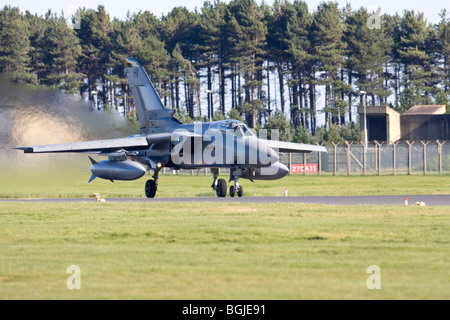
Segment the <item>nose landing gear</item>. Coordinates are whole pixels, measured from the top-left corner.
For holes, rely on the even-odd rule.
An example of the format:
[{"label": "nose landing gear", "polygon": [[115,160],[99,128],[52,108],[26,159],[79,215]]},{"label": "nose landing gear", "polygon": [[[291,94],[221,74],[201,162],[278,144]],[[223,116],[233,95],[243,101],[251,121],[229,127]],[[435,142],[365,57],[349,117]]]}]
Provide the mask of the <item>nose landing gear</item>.
[{"label": "nose landing gear", "polygon": [[235,197],[236,194],[238,197],[242,197],[243,195],[243,187],[239,184],[238,179],[235,179],[235,185],[230,186],[229,192],[230,196],[231,197]]},{"label": "nose landing gear", "polygon": [[[239,169],[231,170],[230,177],[230,182],[234,179],[234,185],[230,185],[229,192],[230,197],[236,197],[234,196],[243,197],[243,187],[239,183],[240,173],[243,172]],[[214,179],[213,183],[211,187],[215,190],[218,197],[226,197],[227,193],[227,182],[223,179],[218,179],[219,173],[219,169],[211,169],[214,175]]]}]

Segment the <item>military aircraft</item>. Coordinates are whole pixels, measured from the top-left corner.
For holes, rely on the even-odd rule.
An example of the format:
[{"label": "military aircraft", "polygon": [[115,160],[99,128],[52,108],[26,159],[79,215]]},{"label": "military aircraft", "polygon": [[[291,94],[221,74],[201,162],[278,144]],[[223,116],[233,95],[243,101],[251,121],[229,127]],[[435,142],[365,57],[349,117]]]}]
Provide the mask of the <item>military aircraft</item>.
[{"label": "military aircraft", "polygon": [[149,198],[154,198],[158,187],[158,179],[160,170],[165,167],[173,170],[209,168],[213,174],[212,189],[216,191],[217,197],[226,197],[228,190],[226,179],[219,179],[220,169],[227,168],[230,172],[229,182],[234,182],[229,189],[229,196],[243,197],[243,188],[239,183],[239,178],[253,180],[274,180],[283,178],[290,170],[279,161],[279,153],[288,152],[300,153],[327,152],[324,147],[262,139],[258,139],[252,131],[242,122],[235,120],[228,120],[206,123],[183,124],[174,117],[174,111],[164,107],[146,72],[136,59],[125,58],[125,70],[132,93],[140,126],[140,134],[124,138],[59,144],[17,147],[27,153],[83,153],[107,156],[108,160],[98,162],[89,156],[92,165],[90,182],[97,178],[112,180],[135,180],[141,178],[148,171],[154,170],[153,179],[148,180],[145,185],[145,195]]}]

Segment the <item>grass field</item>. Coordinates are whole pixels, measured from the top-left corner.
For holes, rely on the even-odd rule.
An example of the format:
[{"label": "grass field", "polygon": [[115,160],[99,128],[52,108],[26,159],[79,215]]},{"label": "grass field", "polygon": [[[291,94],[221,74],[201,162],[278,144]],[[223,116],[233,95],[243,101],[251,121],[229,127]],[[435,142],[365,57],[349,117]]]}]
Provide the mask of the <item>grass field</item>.
[{"label": "grass field", "polygon": [[[276,181],[257,181],[253,183],[248,180],[241,179],[239,183],[243,184],[245,196],[284,196],[286,187],[290,196],[308,196],[317,195],[330,196],[363,195],[417,195],[428,194],[432,195],[449,194],[450,190],[450,175],[441,175],[425,176],[421,175],[403,176],[310,176],[292,175]],[[145,181],[151,177],[148,175],[136,181],[119,181],[115,183],[105,180],[97,179],[88,185],[89,173],[83,172],[74,172],[45,173],[33,172],[26,174],[14,174],[9,176],[4,172],[0,189],[0,198],[59,198],[63,197],[83,198],[92,197],[93,193],[98,192],[106,198],[119,197],[145,197],[144,192]],[[182,175],[178,176],[169,174],[160,176],[157,197],[216,197],[215,193],[210,187],[213,179],[211,175],[206,176],[200,175],[196,176]],[[228,180],[229,176],[223,174],[221,177]]]},{"label": "grass field", "polygon": [[[450,207],[380,206],[338,206],[291,204],[230,204],[218,206],[199,203],[165,204],[137,203],[95,203],[93,199],[86,199],[88,203],[66,204],[24,203],[0,203],[0,299],[450,299]],[[286,186],[290,195],[341,195],[448,194],[450,176],[400,176],[338,177],[292,176],[278,181],[253,183],[243,180],[246,196],[282,196]],[[105,197],[142,197],[144,180],[113,183],[99,180],[87,185],[84,175],[68,178],[45,175],[45,180],[37,174],[32,178],[11,180],[0,185],[0,197],[24,198],[33,197],[91,197],[93,192],[99,192]],[[210,190],[211,176],[161,176],[158,197],[177,197],[215,196]],[[65,271],[73,264],[81,268],[81,290],[69,290],[65,284],[70,275]],[[366,283],[370,275],[366,270],[372,264],[381,268],[381,290],[368,290]]]},{"label": "grass field", "polygon": [[[47,204],[1,203],[0,208],[0,299],[450,299],[450,293],[450,224],[449,207],[359,206],[350,207],[315,205],[243,205],[231,204],[220,208],[191,203],[183,204],[99,204],[95,203],[67,204]],[[381,269],[381,290],[369,290],[366,285],[367,277],[366,268],[371,265],[378,265]],[[65,271],[72,264],[81,268],[81,290],[68,290],[66,284],[69,275]]]}]

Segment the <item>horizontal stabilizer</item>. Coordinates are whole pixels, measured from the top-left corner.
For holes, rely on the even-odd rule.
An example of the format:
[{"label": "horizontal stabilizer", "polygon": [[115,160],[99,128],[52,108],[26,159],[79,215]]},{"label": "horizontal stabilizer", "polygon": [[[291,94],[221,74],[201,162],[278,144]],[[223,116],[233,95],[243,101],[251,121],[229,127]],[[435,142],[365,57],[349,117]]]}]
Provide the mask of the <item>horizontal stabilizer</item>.
[{"label": "horizontal stabilizer", "polygon": [[90,179],[88,183],[92,182],[93,180],[97,178],[97,176],[93,174]]}]

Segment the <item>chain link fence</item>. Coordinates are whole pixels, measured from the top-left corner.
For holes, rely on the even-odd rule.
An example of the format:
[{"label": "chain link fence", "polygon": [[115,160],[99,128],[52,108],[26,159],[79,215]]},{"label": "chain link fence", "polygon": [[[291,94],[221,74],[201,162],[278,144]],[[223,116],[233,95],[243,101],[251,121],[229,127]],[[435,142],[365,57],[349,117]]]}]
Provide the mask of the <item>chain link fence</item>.
[{"label": "chain link fence", "polygon": [[[286,153],[280,155],[280,161],[289,168],[291,174],[306,175],[364,175],[429,174],[450,174],[450,141],[415,141],[411,142],[406,141],[393,144],[380,143],[376,142],[367,145],[350,143],[344,144],[334,144],[326,147],[329,153],[290,154]],[[187,170],[172,170],[164,168],[161,174],[202,175],[208,175],[212,173],[207,169]],[[220,169],[221,174],[229,174],[229,169]]]},{"label": "chain link fence", "polygon": [[282,160],[287,166],[291,168],[291,173],[323,175],[321,174],[341,175],[408,174],[446,174],[450,173],[450,142],[438,141],[433,142],[425,141],[417,141],[411,142],[407,141],[388,145],[384,143],[375,142],[366,146],[362,144],[335,144],[327,147],[328,153],[294,154],[285,154]]}]

